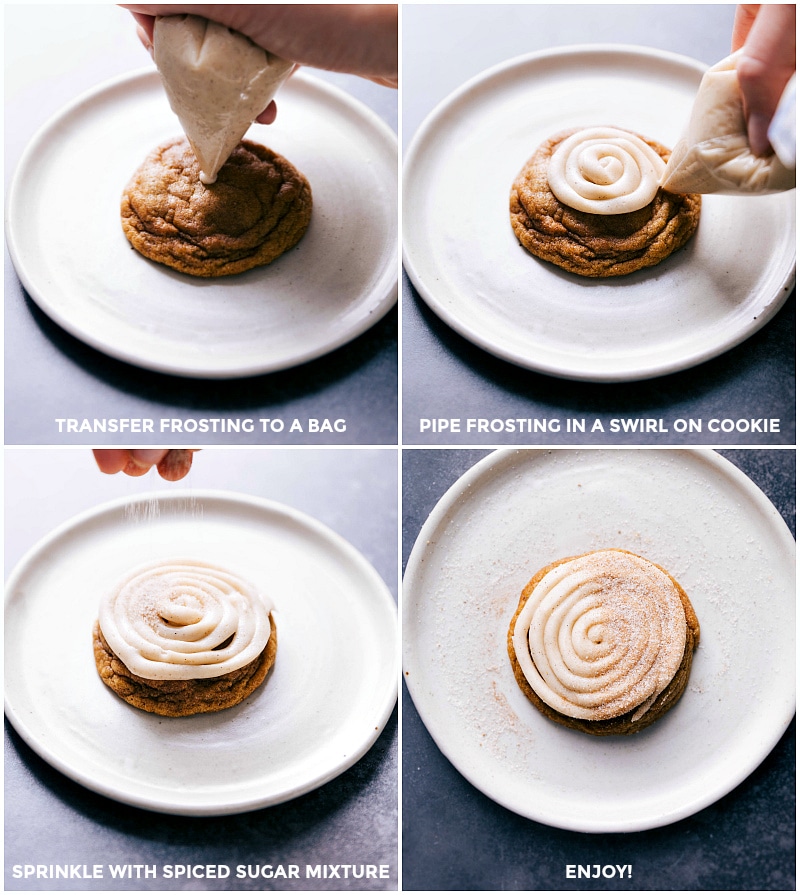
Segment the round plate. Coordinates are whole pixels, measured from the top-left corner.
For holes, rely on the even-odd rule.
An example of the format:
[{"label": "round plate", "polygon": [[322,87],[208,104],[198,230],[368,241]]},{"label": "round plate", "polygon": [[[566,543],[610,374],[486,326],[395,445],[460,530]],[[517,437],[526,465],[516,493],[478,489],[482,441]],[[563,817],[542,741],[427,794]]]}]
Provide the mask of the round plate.
[{"label": "round plate", "polygon": [[298,245],[271,265],[228,278],[194,278],[148,260],[133,250],[122,232],[119,212],[121,191],[147,154],[161,142],[182,132],[168,104],[157,72],[150,70],[104,83],[61,112],[38,133],[22,157],[9,192],[6,232],[13,262],[22,283],[41,309],[68,332],[108,355],[148,369],[198,378],[227,378],[283,370],[330,352],[368,329],[396,302],[397,290],[397,148],[395,135],[375,114],[347,94],[301,72],[290,79],[281,90],[279,120],[268,128],[256,124],[246,135],[287,157],[310,180],[315,205],[309,229]]},{"label": "round plate", "polygon": [[[282,505],[236,495],[202,491],[152,495],[110,503],[70,520],[29,552],[10,577],[6,594],[6,713],[19,734],[45,761],[88,788],[121,802],[165,813],[191,815],[229,815],[280,803],[318,787],[354,764],[374,744],[396,701],[396,614],[393,599],[377,573],[351,545],[315,520]],[[278,633],[277,661],[265,683],[241,704],[225,711],[186,718],[164,718],[132,708],[102,683],[95,667],[90,636],[102,593],[128,570],[143,561],[192,555],[232,569],[271,596]]]},{"label": "round plate", "polygon": [[724,352],[758,330],[777,312],[792,287],[795,258],[795,193],[746,198],[705,196],[698,231],[687,247],[653,268],[623,277],[598,281],[573,275],[531,256],[516,240],[509,221],[509,192],[516,175],[544,139],[565,128],[603,124],[627,128],[671,146],[677,141],[688,118],[705,65],[689,59],[649,49],[594,46],[548,51],[512,60],[471,80],[434,110],[416,135],[405,161],[403,209],[405,264],[411,280],[432,310],[464,337],[497,356],[526,368],[566,378],[591,381],[635,381],[687,368]]},{"label": "round plate", "polygon": [[[442,752],[475,787],[516,813],[548,825],[583,832],[628,832],[658,827],[690,815],[727,794],[760,764],[776,743],[794,714],[794,542],[779,513],[747,477],[712,451],[498,451],[477,464],[445,494],[421,530],[407,567],[403,603],[404,676],[419,714]],[[668,569],[687,591],[701,624],[701,641],[695,655],[688,687],[679,703],[651,727],[630,737],[593,737],[548,721],[526,698],[514,679],[506,647],[507,630],[525,583],[543,566],[557,559],[604,547],[619,547],[638,553]]]}]

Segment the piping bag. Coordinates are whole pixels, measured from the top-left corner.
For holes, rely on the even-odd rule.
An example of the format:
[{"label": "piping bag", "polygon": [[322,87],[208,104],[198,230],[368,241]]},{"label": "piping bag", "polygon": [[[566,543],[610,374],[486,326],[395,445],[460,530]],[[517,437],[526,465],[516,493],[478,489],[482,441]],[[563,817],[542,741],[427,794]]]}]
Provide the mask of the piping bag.
[{"label": "piping bag", "polygon": [[213,184],[219,171],[258,115],[263,111],[292,70],[294,64],[259,47],[242,34],[215,22],[193,15],[156,17],[154,28],[153,53],[171,108],[178,118],[201,167],[200,180],[205,184]]},{"label": "piping bag", "polygon": [[675,193],[715,193],[733,195],[760,195],[793,189],[796,183],[795,160],[795,79],[789,82],[770,126],[769,140],[780,153],[762,157],[753,154],[749,145],[736,67],[738,51],[709,69],[703,77],[686,130],[673,150],[661,181],[661,187]]}]

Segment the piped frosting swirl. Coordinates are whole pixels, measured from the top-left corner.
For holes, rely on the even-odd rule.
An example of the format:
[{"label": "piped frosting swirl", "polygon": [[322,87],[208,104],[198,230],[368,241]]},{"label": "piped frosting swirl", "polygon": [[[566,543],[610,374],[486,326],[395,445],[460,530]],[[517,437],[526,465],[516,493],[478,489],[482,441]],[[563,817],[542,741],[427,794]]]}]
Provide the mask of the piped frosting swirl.
[{"label": "piped frosting swirl", "polygon": [[536,583],[517,618],[513,634],[513,645],[520,667],[533,690],[548,706],[569,717],[590,720],[613,719],[634,710],[633,720],[640,718],[674,677],[682,661],[688,629],[682,601],[672,580],[662,569],[642,557],[619,550],[604,550],[575,557],[555,565]]},{"label": "piped frosting swirl", "polygon": [[135,569],[111,589],[101,602],[99,614],[100,628],[111,649],[132,673],[150,680],[192,680],[218,677],[243,667],[257,658],[265,649],[270,633],[269,607],[252,585],[225,569],[194,560],[179,560],[150,564]]},{"label": "piped frosting swirl", "polygon": [[655,198],[666,165],[660,155],[640,137],[630,132],[610,127],[594,127],[578,131],[567,137],[556,148],[550,160],[547,173],[550,190],[560,202],[576,210],[601,215],[608,215],[628,213],[645,207]]}]

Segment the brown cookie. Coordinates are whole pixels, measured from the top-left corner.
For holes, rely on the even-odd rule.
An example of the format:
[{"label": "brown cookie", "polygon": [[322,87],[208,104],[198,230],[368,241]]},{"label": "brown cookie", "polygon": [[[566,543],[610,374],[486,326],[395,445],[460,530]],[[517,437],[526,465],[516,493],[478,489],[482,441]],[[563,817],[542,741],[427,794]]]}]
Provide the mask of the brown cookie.
[{"label": "brown cookie", "polygon": [[308,227],[312,208],[311,189],[305,177],[286,159],[264,146],[248,141],[241,141],[220,171],[214,184],[205,187],[199,180],[200,168],[187,140],[183,136],[162,144],[149,155],[125,188],[121,203],[122,228],[133,247],[147,258],[193,276],[208,277],[232,275],[270,263],[298,243]]},{"label": "brown cookie", "polygon": [[513,642],[514,629],[519,615],[535,587],[547,573],[559,566],[578,557],[566,557],[546,566],[536,573],[523,590],[508,630],[507,649],[516,681],[528,700],[545,716],[559,724],[596,736],[633,734],[645,728],[661,717],[678,702],[688,683],[694,650],[699,643],[700,633],[699,623],[688,596],[680,585],[666,570],[654,563],[672,582],[680,598],[686,619],[686,639],[682,660],[673,678],[648,709],[638,718],[634,720],[638,707],[620,716],[604,720],[586,720],[565,715],[545,703],[530,685],[518,661]]},{"label": "brown cookie", "polygon": [[[638,211],[614,215],[600,215],[579,211],[561,203],[550,190],[548,179],[548,162],[558,145],[579,129],[573,129],[556,135],[545,141],[523,167],[513,184],[510,196],[510,214],[512,227],[522,246],[533,255],[577,275],[599,278],[624,275],[659,263],[685,244],[695,232],[699,221],[701,197],[695,194],[679,195],[660,189],[651,203]],[[666,162],[671,152],[657,142],[642,137]]]},{"label": "brown cookie", "polygon": [[270,615],[270,637],[264,650],[254,661],[241,668],[218,677],[192,680],[147,680],[132,673],[111,649],[96,621],[93,632],[93,644],[96,667],[103,682],[126,702],[142,710],[164,716],[179,717],[222,710],[236,705],[252,693],[264,680],[275,660],[277,649],[277,633],[274,621]]}]

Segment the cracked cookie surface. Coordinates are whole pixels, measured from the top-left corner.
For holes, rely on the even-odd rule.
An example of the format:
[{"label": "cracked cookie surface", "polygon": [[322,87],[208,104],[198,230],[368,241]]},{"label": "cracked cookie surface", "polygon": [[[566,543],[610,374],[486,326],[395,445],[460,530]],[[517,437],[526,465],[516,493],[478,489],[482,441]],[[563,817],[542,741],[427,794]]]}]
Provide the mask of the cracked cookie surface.
[{"label": "cracked cookie surface", "polygon": [[200,168],[187,140],[181,137],[163,143],[149,154],[126,187],[121,200],[121,222],[126,236],[134,248],[147,258],[193,276],[212,277],[236,274],[270,263],[298,243],[308,227],[312,209],[311,189],[305,177],[285,158],[265,147],[250,141],[241,141],[222,168],[215,183],[205,187],[199,180]]},{"label": "cracked cookie surface", "polygon": [[[521,245],[533,255],[578,275],[595,278],[620,276],[657,264],[687,243],[695,231],[699,222],[701,199],[699,195],[677,195],[658,189],[655,198],[642,209],[622,214],[602,215],[579,211],[561,203],[551,191],[548,180],[548,167],[550,158],[561,142],[580,129],[573,129],[553,136],[544,142],[526,163],[513,183],[510,196],[510,216],[513,229]],[[667,162],[670,150],[655,141],[641,137]]]}]

